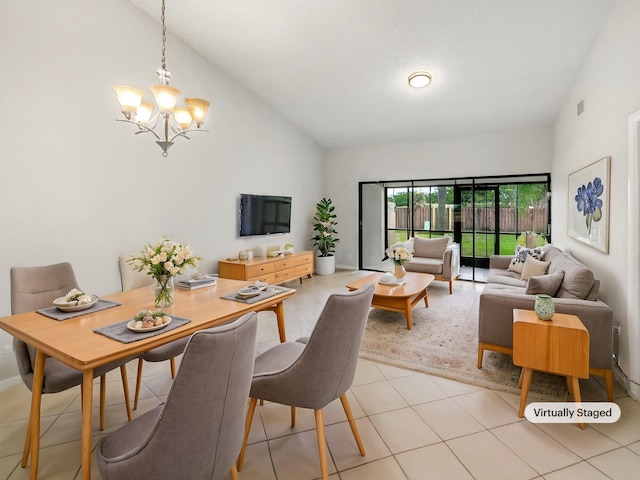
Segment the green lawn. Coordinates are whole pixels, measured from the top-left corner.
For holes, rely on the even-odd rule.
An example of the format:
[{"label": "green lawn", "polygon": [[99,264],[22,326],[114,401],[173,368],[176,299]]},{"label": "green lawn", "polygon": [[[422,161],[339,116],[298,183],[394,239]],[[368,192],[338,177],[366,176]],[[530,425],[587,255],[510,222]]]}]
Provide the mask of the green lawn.
[{"label": "green lawn", "polygon": [[[487,258],[494,254],[495,238],[492,234],[475,233],[475,239],[473,233],[463,233],[461,248],[461,255],[465,257],[474,257],[473,247],[475,242],[475,257],[480,258]],[[501,234],[500,239],[500,255],[513,255],[517,244],[524,245],[524,238],[522,235],[506,234]],[[396,231],[396,242],[407,241],[407,231]],[[443,236],[442,234],[433,234],[430,236],[426,233],[417,233],[416,236],[428,238],[439,238]],[[536,244],[539,246],[546,244],[546,240],[544,236],[538,235]]]}]

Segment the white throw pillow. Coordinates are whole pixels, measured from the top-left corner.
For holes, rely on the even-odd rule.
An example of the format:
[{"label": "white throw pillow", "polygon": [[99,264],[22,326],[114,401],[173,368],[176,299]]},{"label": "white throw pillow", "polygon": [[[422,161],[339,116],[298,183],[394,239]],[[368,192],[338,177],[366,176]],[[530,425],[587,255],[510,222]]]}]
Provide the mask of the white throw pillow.
[{"label": "white throw pillow", "polygon": [[522,270],[521,277],[522,280],[527,280],[533,276],[540,276],[546,274],[550,264],[550,262],[544,262],[536,259],[531,256],[527,256]]}]

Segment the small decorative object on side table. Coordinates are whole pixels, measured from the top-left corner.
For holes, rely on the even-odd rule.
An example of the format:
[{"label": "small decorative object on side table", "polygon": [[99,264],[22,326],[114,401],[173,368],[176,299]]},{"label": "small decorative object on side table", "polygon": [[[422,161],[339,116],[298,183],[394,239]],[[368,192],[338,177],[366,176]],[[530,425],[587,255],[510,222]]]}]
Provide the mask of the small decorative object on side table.
[{"label": "small decorative object on side table", "polygon": [[555,308],[552,297],[548,295],[542,294],[537,294],[534,306],[534,310],[538,318],[542,320],[551,320],[555,312]]},{"label": "small decorative object on side table", "polygon": [[172,305],[174,300],[174,286],[173,277],[179,274],[184,274],[188,265],[197,269],[197,262],[202,260],[202,257],[194,256],[189,247],[163,237],[162,241],[156,245],[146,244],[138,257],[132,257],[128,261],[136,271],[144,271],[156,281],[154,288],[154,305],[159,308]]}]

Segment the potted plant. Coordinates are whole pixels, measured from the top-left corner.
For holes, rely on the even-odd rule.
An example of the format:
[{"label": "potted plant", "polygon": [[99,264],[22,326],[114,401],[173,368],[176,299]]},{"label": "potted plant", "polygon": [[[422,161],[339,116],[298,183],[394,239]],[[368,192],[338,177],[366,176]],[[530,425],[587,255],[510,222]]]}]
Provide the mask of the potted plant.
[{"label": "potted plant", "polygon": [[329,275],[335,272],[335,245],[339,240],[336,236],[338,232],[335,230],[336,220],[335,208],[332,204],[332,199],[322,198],[316,205],[316,210],[313,228],[316,233],[314,237],[312,237],[313,245],[317,247],[319,254],[316,258],[316,273],[319,275]]}]

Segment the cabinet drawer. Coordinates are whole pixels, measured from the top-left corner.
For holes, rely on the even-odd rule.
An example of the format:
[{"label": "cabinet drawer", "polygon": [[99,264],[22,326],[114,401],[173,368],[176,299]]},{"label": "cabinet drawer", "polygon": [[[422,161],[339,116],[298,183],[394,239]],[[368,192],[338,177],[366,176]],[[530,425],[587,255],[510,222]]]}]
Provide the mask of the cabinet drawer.
[{"label": "cabinet drawer", "polygon": [[313,264],[313,253],[309,252],[310,253],[300,254],[295,256],[295,264],[296,266],[301,265],[308,263]]},{"label": "cabinet drawer", "polygon": [[295,263],[293,258],[282,258],[284,259],[279,259],[274,262],[274,269],[276,272],[282,270],[283,270],[294,267]]},{"label": "cabinet drawer", "polygon": [[294,268],[290,268],[288,269],[282,270],[275,272],[275,282],[273,283],[282,283],[294,278],[295,278],[295,273]]},{"label": "cabinet drawer", "polygon": [[248,282],[255,282],[256,280],[267,283],[272,284],[276,282],[275,274],[273,273],[265,273],[267,274],[263,274],[253,277],[246,278]]},{"label": "cabinet drawer", "polygon": [[246,266],[246,277],[249,278],[255,277],[266,274],[273,273],[274,270],[274,266],[272,262],[261,264]]},{"label": "cabinet drawer", "polygon": [[307,265],[302,265],[296,266],[294,272],[295,276],[303,276],[305,275],[312,274],[313,268],[312,264],[305,264]]},{"label": "cabinet drawer", "polygon": [[226,278],[238,280],[245,280],[245,265],[231,262],[219,262],[219,274],[221,278]]}]

